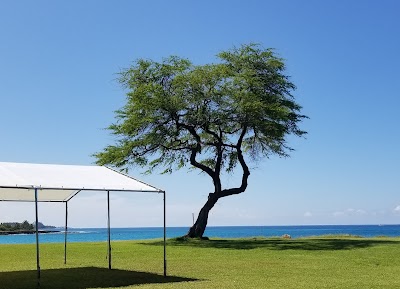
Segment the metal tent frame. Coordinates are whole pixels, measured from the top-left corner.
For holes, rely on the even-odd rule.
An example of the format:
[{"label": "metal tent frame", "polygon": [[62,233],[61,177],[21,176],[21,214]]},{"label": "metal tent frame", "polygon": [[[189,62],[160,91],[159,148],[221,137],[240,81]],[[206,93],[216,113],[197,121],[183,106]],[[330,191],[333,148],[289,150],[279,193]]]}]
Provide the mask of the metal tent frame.
[{"label": "metal tent frame", "polygon": [[[34,192],[34,200],[20,199],[1,199],[0,195],[0,201],[15,202],[35,202],[35,218],[36,252],[37,274],[37,278],[38,286],[40,286],[41,273],[40,262],[40,252],[39,231],[38,227],[39,217],[38,202],[48,202],[65,203],[65,214],[64,259],[64,264],[67,264],[67,245],[68,223],[68,202],[78,194],[83,191],[103,191],[107,192],[107,231],[108,269],[112,269],[111,231],[110,220],[110,192],[124,191],[125,192],[135,192],[154,193],[163,194],[163,266],[163,274],[165,278],[167,275],[166,244],[166,192],[137,180],[129,176],[107,168],[112,172],[141,183],[153,190],[138,190],[134,189],[96,188],[60,187],[25,186],[2,186],[0,182],[0,189],[15,189]],[[75,191],[65,199],[61,200],[39,200],[39,193],[47,191],[53,191],[55,190],[60,191]],[[79,167],[85,167],[84,165]]]}]

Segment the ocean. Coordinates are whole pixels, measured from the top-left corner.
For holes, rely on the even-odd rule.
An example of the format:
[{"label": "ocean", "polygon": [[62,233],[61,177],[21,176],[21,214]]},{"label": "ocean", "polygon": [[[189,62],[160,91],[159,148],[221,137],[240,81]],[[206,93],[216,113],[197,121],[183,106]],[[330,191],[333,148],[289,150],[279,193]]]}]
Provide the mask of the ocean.
[{"label": "ocean", "polygon": [[[294,238],[332,234],[351,235],[355,235],[363,237],[373,237],[377,236],[400,237],[400,225],[314,225],[312,226],[228,226],[208,227],[204,235],[208,237],[231,238],[256,237],[269,237],[280,236],[287,234]],[[111,240],[139,240],[163,238],[163,228],[159,227],[147,228],[111,228]],[[95,242],[107,240],[107,228],[71,228],[68,232],[68,242]],[[0,244],[31,244],[35,243],[35,234],[22,234],[20,235],[0,235]],[[60,243],[64,242],[64,232],[39,234],[40,243]],[[182,236],[188,231],[188,227],[167,227],[167,238]]]}]

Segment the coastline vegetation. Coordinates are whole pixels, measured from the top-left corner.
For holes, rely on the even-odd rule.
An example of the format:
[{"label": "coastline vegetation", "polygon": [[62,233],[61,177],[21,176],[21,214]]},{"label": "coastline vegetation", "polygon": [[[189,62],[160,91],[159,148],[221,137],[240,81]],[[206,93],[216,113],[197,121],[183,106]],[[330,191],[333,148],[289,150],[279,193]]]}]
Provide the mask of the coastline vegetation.
[{"label": "coastline vegetation", "polygon": [[[17,234],[33,234],[35,231],[35,224],[33,223],[31,224],[26,220],[20,223],[18,222],[12,222],[0,223],[0,235]],[[44,233],[59,232],[53,229],[57,228],[54,226],[50,226],[42,224],[44,223],[38,222],[38,230],[40,230],[40,233]]]},{"label": "coastline vegetation", "polygon": [[[67,265],[64,265],[64,243],[40,244],[41,264],[41,287],[49,289],[124,288],[158,288],[162,289],[173,288],[203,288],[229,288],[301,289],[372,289],[376,288],[395,289],[400,288],[400,238],[360,238],[348,236],[344,237],[332,236],[292,239],[274,238],[216,239],[205,240],[195,239],[169,239],[167,249],[168,278],[163,278],[163,253],[162,240],[134,241],[112,241],[112,258],[113,270],[107,270],[107,242],[81,243],[70,243],[67,248],[68,256]],[[11,288],[16,289],[36,288],[36,249],[34,244],[4,245],[0,246],[1,259],[5,261],[0,263],[0,288],[5,289]]]},{"label": "coastline vegetation", "polygon": [[0,231],[6,232],[23,231],[33,231],[34,229],[34,225],[29,223],[27,220],[26,220],[21,223],[17,222],[0,223]]}]

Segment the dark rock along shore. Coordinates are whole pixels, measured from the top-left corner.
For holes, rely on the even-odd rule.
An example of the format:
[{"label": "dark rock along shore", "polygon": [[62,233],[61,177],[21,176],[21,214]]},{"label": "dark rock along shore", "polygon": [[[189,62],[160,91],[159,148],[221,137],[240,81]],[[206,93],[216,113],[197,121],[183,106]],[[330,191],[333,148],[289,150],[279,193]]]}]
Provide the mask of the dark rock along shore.
[{"label": "dark rock along shore", "polygon": [[[34,234],[37,232],[34,230],[18,230],[14,231],[0,231],[0,235],[7,235],[24,234]],[[39,233],[56,233],[61,231],[53,230],[39,230]]]}]

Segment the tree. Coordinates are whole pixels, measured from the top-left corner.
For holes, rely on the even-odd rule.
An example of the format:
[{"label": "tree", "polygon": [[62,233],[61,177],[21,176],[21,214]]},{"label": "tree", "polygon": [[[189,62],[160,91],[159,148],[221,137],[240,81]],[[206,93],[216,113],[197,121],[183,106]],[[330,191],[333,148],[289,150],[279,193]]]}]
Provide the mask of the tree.
[{"label": "tree", "polygon": [[[292,92],[296,87],[285,73],[285,65],[283,60],[275,55],[273,49],[264,49],[254,43],[218,53],[219,62],[205,65],[193,65],[189,60],[174,56],[165,59],[161,62],[139,59],[128,69],[123,70],[120,74],[119,81],[128,90],[126,105],[115,113],[117,121],[108,128],[117,138],[116,144],[108,146],[101,152],[95,154],[98,165],[110,165],[123,169],[136,165],[147,168],[147,172],[151,172],[158,167],[163,167],[162,173],[168,173],[186,166],[190,166],[208,175],[213,181],[214,191],[208,195],[208,199],[200,211],[197,220],[187,233],[187,237],[202,237],[207,224],[209,212],[220,198],[242,193],[246,190],[250,173],[248,162],[267,158],[272,155],[287,156],[291,149],[285,140],[288,135],[303,136],[306,132],[298,128],[298,123],[307,116],[300,114],[301,106],[295,102]],[[221,179],[221,172],[232,172],[238,166],[242,169],[241,185],[231,188],[224,188]]]},{"label": "tree", "polygon": [[21,229],[24,230],[33,230],[34,228],[35,227],[26,220],[21,224]]}]

